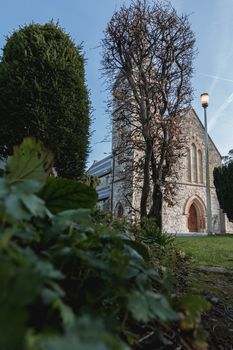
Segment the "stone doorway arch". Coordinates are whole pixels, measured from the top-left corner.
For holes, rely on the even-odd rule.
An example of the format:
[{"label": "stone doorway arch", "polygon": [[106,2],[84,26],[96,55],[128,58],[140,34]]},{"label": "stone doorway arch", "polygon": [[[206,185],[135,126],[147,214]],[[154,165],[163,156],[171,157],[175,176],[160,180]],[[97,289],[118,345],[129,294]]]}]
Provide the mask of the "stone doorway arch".
[{"label": "stone doorway arch", "polygon": [[186,215],[187,221],[187,231],[190,232],[205,232],[206,230],[206,209],[205,205],[203,201],[199,196],[195,195],[188,199],[185,206],[184,213]]}]

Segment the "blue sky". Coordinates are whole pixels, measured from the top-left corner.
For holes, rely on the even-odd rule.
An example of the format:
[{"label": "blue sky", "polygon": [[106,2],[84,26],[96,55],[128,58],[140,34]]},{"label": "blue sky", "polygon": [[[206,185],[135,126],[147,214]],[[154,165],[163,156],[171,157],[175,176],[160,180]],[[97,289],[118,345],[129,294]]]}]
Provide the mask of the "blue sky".
[{"label": "blue sky", "polygon": [[[60,25],[69,33],[77,44],[83,43],[85,55],[87,59],[86,70],[86,77],[93,109],[93,117],[91,146],[92,151],[89,157],[89,165],[95,159],[100,159],[111,150],[111,143],[101,142],[109,133],[110,120],[106,110],[106,94],[104,82],[101,78],[100,65],[100,41],[103,36],[103,32],[115,9],[118,9],[123,2],[127,4],[130,0],[8,0],[0,0],[0,47],[2,48],[5,42],[5,37],[20,26],[32,22],[44,23],[52,19],[59,20]],[[193,80],[193,85],[195,89],[195,97],[193,103],[194,108],[202,120],[203,112],[199,102],[199,97],[202,92],[208,92],[210,96],[210,105],[208,109],[209,132],[220,152],[224,155],[233,147],[233,27],[233,0],[172,0],[171,2],[179,13],[183,12],[190,15],[190,20],[192,28],[196,35],[196,43],[199,53],[195,61],[195,74]]]}]

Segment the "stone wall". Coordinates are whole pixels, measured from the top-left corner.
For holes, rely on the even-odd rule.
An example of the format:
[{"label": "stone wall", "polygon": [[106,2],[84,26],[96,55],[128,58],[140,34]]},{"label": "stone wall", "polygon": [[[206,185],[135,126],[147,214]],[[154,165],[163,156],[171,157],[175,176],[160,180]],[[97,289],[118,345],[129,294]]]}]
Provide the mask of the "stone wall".
[{"label": "stone wall", "polygon": [[[204,226],[200,232],[206,232],[207,224],[206,209],[205,205],[206,199],[206,191],[205,186],[201,186],[188,184],[179,184],[178,187],[176,199],[176,204],[172,207],[168,207],[164,201],[163,206],[163,211],[162,215],[163,219],[163,226],[162,228],[164,232],[177,233],[185,233],[189,232],[188,225],[188,212],[187,212],[189,204],[189,199],[194,200],[200,201],[201,209],[203,208]],[[221,233],[222,228],[221,227],[220,210],[217,199],[216,194],[214,189],[212,187],[211,192],[212,216],[213,231],[216,233]]]}]

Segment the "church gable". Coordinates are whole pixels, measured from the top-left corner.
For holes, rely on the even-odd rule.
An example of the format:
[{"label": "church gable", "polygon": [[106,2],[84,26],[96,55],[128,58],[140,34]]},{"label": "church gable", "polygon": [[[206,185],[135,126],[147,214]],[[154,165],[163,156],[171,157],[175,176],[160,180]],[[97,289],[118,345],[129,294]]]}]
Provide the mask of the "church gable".
[{"label": "church gable", "polygon": [[[205,185],[205,130],[203,125],[194,110],[190,110],[187,114],[184,121],[184,127],[183,127],[187,140],[186,156],[181,160],[180,168],[181,168],[179,181],[185,183],[190,183],[198,185]],[[213,187],[213,171],[215,167],[221,165],[221,156],[218,150],[209,135],[209,155],[210,177],[211,184]]]}]

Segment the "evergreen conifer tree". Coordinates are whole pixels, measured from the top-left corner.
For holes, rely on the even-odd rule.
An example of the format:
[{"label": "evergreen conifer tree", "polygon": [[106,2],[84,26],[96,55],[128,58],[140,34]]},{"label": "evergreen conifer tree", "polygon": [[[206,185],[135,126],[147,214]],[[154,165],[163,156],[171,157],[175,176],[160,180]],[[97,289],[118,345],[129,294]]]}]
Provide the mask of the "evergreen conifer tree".
[{"label": "evergreen conifer tree", "polygon": [[51,22],[43,25],[34,23],[25,26],[14,32],[7,40],[0,64],[0,159],[11,155],[13,146],[20,143],[25,136],[33,136],[40,140],[54,153],[55,159],[54,165],[58,175],[70,178],[79,177],[83,173],[88,152],[88,143],[90,119],[89,108],[89,100],[87,88],[85,83],[84,60],[80,47],[76,46],[68,34],[63,31],[58,24]]}]

